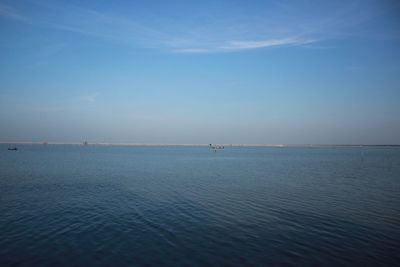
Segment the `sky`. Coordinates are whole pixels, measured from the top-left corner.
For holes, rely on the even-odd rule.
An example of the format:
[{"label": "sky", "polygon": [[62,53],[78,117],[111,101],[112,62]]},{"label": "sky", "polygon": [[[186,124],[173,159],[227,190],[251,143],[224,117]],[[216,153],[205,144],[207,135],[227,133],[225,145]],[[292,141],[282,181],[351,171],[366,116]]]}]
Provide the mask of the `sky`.
[{"label": "sky", "polygon": [[84,1],[0,0],[0,142],[66,142],[160,144],[346,144],[400,144],[400,2],[395,0],[325,1],[300,0],[296,1],[217,1],[153,1],[92,0]]}]

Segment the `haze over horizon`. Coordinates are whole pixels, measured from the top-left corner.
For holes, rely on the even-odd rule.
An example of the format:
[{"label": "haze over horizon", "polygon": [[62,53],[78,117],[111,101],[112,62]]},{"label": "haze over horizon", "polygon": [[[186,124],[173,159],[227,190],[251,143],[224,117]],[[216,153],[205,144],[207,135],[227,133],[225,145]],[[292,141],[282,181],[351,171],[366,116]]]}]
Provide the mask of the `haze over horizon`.
[{"label": "haze over horizon", "polygon": [[250,1],[201,1],[197,2],[177,1],[34,1],[28,0],[16,1],[0,0],[0,142],[81,142],[85,140],[92,143],[203,144],[214,143],[241,144],[400,144],[400,3],[396,1]]}]

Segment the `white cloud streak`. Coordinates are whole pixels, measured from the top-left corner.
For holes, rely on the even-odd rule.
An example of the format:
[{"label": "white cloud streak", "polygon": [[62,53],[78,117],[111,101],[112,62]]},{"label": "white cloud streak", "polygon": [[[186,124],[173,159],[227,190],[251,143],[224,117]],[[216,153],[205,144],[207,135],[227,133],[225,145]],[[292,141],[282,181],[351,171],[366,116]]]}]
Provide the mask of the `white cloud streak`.
[{"label": "white cloud streak", "polygon": [[81,101],[83,101],[89,103],[95,103],[97,99],[98,93],[92,93],[94,94],[87,95],[80,97]]},{"label": "white cloud streak", "polygon": [[[157,24],[148,20],[141,20],[91,9],[64,3],[62,4],[51,2],[44,3],[34,2],[34,6],[41,11],[35,13],[35,17],[29,18],[22,15],[13,7],[0,5],[0,16],[20,21],[31,21],[40,26],[79,34],[134,47],[157,49],[181,53],[211,53],[226,52],[288,46],[304,46],[308,44],[315,43],[333,36],[333,29],[339,22],[343,23],[342,14],[333,17],[325,18],[319,15],[311,19],[299,19],[299,21],[289,19],[293,14],[287,13],[274,20],[267,17],[250,17],[223,19],[225,18],[214,18],[206,23],[186,25],[191,19],[186,18],[187,21],[174,20],[170,18],[158,18]],[[328,36],[331,31],[332,36]]]},{"label": "white cloud streak", "polygon": [[230,41],[228,46],[221,47],[224,49],[232,50],[249,49],[253,49],[271,47],[277,46],[296,45],[300,45],[312,42],[316,41],[315,40],[309,39],[298,39],[287,38],[283,39],[270,39],[254,41],[253,40],[245,41]]},{"label": "white cloud streak", "polygon": [[30,20],[25,16],[16,11],[13,7],[4,5],[0,5],[0,17],[4,17],[19,21],[26,22],[27,22]]},{"label": "white cloud streak", "polygon": [[230,52],[242,50],[246,50],[266,48],[274,47],[291,46],[301,46],[319,41],[317,39],[297,38],[286,38],[284,39],[276,39],[254,40],[245,40],[239,41],[237,40],[225,42],[228,44],[219,47],[215,47],[207,49],[205,48],[190,48],[178,49],[174,52],[183,53],[202,53],[225,52]]}]

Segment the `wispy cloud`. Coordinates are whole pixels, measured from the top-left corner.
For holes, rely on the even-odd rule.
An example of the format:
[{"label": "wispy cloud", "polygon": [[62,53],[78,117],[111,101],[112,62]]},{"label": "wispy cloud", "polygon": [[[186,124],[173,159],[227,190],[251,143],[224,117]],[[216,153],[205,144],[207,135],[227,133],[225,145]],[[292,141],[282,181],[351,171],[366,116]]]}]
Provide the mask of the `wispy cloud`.
[{"label": "wispy cloud", "polygon": [[0,17],[6,17],[15,20],[19,21],[28,22],[29,20],[27,17],[21,14],[16,10],[13,7],[5,5],[0,4]]},{"label": "wispy cloud", "polygon": [[94,94],[85,95],[80,97],[80,100],[84,102],[91,103],[95,103],[97,99],[97,96],[100,94],[96,93],[92,93]]},{"label": "wispy cloud", "polygon": [[282,46],[296,46],[308,44],[313,43],[319,41],[315,39],[289,38],[283,39],[273,39],[257,40],[229,41],[225,42],[228,44],[222,46],[206,48],[188,48],[176,49],[175,52],[182,53],[203,53],[224,52],[231,52],[241,50],[259,49],[264,48]]},{"label": "wispy cloud", "polygon": [[[206,53],[225,52],[287,46],[303,46],[336,36],[340,30],[351,21],[356,21],[352,12],[357,6],[344,4],[329,16],[323,16],[322,12],[315,12],[306,17],[294,18],[297,13],[296,8],[289,4],[279,5],[268,14],[261,13],[255,16],[232,14],[224,16],[217,16],[200,23],[194,21],[190,16],[180,19],[162,16],[152,16],[148,14],[144,17],[110,13],[66,3],[42,2],[32,2],[38,11],[34,13],[33,18],[24,17],[16,8],[0,5],[0,15],[13,19],[23,21],[33,21],[40,26],[75,33],[135,47],[158,49],[182,53]],[[279,17],[274,15],[280,13]]]},{"label": "wispy cloud", "polygon": [[228,45],[221,48],[231,50],[250,49],[262,48],[278,46],[295,45],[305,44],[308,43],[314,42],[317,40],[309,39],[284,38],[286,39],[271,39],[252,41],[253,40],[247,41],[230,41]]}]

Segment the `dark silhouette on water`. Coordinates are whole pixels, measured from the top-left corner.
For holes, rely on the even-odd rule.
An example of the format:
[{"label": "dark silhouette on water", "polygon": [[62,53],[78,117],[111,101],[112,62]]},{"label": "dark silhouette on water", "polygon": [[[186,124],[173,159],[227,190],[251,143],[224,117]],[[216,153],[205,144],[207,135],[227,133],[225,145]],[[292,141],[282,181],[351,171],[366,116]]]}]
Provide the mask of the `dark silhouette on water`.
[{"label": "dark silhouette on water", "polygon": [[222,145],[217,145],[209,144],[209,148],[214,150],[215,153],[217,149],[224,149],[224,146]]},{"label": "dark silhouette on water", "polygon": [[17,147],[13,146],[15,147],[9,147],[8,150],[11,151],[17,151],[18,150]]}]

